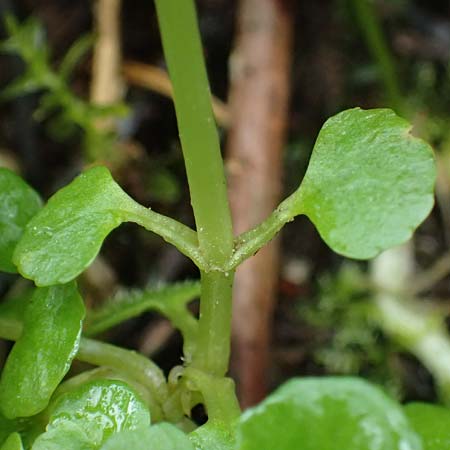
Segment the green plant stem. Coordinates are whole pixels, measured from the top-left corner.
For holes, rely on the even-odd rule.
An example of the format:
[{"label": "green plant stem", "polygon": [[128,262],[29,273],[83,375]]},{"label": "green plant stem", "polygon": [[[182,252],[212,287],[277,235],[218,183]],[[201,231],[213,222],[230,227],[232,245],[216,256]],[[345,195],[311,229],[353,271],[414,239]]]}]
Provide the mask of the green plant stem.
[{"label": "green plant stem", "polygon": [[[105,366],[117,370],[138,382],[142,385],[147,388],[159,407],[164,403],[168,396],[168,390],[165,376],[159,367],[149,359],[133,351],[128,350],[106,343],[82,337],[79,346],[76,359],[98,366]],[[22,330],[22,325],[19,321],[0,317],[0,338],[16,341],[20,337]]]},{"label": "green plant stem", "polygon": [[293,210],[293,205],[297,202],[298,190],[282,202],[272,213],[268,218],[254,228],[238,236],[235,240],[235,249],[227,267],[231,271],[244,261],[256,253],[261,248],[276,236],[283,226],[294,218],[299,213]]},{"label": "green plant stem", "polygon": [[235,388],[234,381],[229,378],[215,378],[201,371],[191,368],[187,368],[183,374],[188,383],[193,381],[194,385],[193,390],[197,389],[203,396],[206,405],[211,405],[207,411],[209,420],[215,421],[215,420],[230,424],[236,421],[241,412],[236,398],[234,395]]},{"label": "green plant stem", "polygon": [[404,104],[395,64],[391,53],[385,39],[372,2],[368,0],[353,0],[353,5],[360,28],[363,34],[370,52],[377,64],[382,81],[391,107],[397,111],[397,113],[402,114],[404,109]]},{"label": "green plant stem", "polygon": [[230,350],[232,302],[231,302],[234,271],[228,272],[202,272],[201,276],[202,290],[200,300],[200,309],[199,328],[196,351],[195,350],[192,366],[218,377],[223,376],[227,373]]},{"label": "green plant stem", "polygon": [[162,237],[167,242],[177,247],[179,251],[188,257],[200,268],[206,268],[207,264],[200,250],[196,232],[185,225],[169,217],[162,215],[140,205],[136,204],[133,210],[127,211],[127,220],[134,222]]},{"label": "green plant stem", "polygon": [[82,338],[79,347],[76,357],[77,359],[94,365],[110,367],[126,374],[148,388],[158,402],[162,403],[167,396],[166,378],[160,368],[149,359],[133,351],[127,350],[110,344],[87,338]]},{"label": "green plant stem", "polygon": [[232,273],[224,270],[233,251],[233,237],[231,219],[217,129],[213,116],[211,99],[194,4],[194,0],[156,0],[156,5],[164,51],[174,91],[174,100],[192,203],[196,224],[200,249],[209,267],[201,273],[202,289],[200,306],[199,335],[192,366],[216,376],[223,376],[227,371],[230,349]]},{"label": "green plant stem", "polygon": [[206,260],[214,267],[219,268],[225,265],[232,253],[233,243],[232,227],[223,166],[220,150],[218,134],[212,111],[211,99],[198,28],[195,8],[193,0],[156,0],[156,5],[165,56],[174,90],[174,100],[181,142],[184,156],[192,203],[197,229],[200,248]]}]

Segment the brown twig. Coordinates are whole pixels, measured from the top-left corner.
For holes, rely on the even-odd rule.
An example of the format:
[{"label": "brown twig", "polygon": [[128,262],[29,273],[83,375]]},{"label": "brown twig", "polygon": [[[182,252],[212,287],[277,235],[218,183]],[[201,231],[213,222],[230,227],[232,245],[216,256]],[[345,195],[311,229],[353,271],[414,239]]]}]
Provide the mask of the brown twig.
[{"label": "brown twig", "polygon": [[121,100],[123,96],[123,84],[120,71],[121,63],[120,36],[120,14],[121,0],[97,0],[95,11],[97,34],[97,38],[94,50],[92,69],[91,91],[90,96],[93,103],[101,105],[106,105],[113,104]]},{"label": "brown twig", "polygon": [[[231,61],[231,84],[229,108],[232,119],[227,151],[231,206],[236,234],[240,233],[254,226],[267,217],[279,201],[281,190],[282,154],[285,138],[289,92],[290,52],[292,36],[292,15],[285,0],[241,0],[239,6],[236,42]],[[244,407],[257,403],[266,395],[269,362],[271,333],[271,319],[274,305],[278,272],[278,241],[273,241],[239,268],[236,275],[234,295],[233,344],[234,352],[233,367],[238,380],[239,399]]]},{"label": "brown twig", "polygon": [[[173,94],[171,82],[166,71],[158,67],[142,63],[129,61],[123,65],[123,73],[129,83],[137,86],[151,90],[171,99]],[[216,119],[219,125],[224,128],[227,128],[229,124],[229,115],[227,107],[223,102],[215,97],[212,97],[213,109]]]}]

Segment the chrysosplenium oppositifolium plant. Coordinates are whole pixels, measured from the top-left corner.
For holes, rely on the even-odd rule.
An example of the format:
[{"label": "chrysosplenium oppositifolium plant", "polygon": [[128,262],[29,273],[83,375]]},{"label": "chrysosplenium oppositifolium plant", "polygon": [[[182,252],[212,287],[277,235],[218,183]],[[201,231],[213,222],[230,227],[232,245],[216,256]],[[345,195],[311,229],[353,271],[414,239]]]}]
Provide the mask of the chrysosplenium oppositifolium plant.
[{"label": "chrysosplenium oppositifolium plant", "polygon": [[[400,406],[378,388],[356,378],[307,378],[288,381],[258,406],[240,414],[232,380],[226,377],[230,345],[231,291],[235,268],[273,238],[284,225],[300,214],[308,215],[330,248],[348,257],[365,259],[407,240],[432,208],[435,171],[432,152],[428,145],[410,134],[410,126],[390,110],[350,109],[327,120],[317,139],[306,174],[299,187],[261,225],[239,236],[233,237],[222,164],[192,0],[156,0],[166,59],[174,86],[174,97],[197,231],[137,203],[122,190],[104,166],[88,169],[56,194],[43,206],[38,194],[17,175],[6,169],[0,169],[0,269],[33,280],[36,287],[19,298],[11,298],[0,304],[0,337],[15,342],[0,376],[0,449],[67,450],[141,450],[437,450],[450,449],[449,411],[435,406],[420,404]],[[200,270],[200,281],[136,292],[115,299],[95,311],[86,311],[75,281],[97,255],[106,236],[123,222],[134,222],[166,240],[194,262]],[[166,376],[151,360],[134,352],[96,340],[92,336],[150,308],[166,315],[184,336],[183,361]],[[198,429],[188,416],[196,404],[204,404],[208,415],[208,422]],[[65,379],[74,358],[98,367]],[[200,314],[197,319],[186,307],[188,301],[200,294]]]}]

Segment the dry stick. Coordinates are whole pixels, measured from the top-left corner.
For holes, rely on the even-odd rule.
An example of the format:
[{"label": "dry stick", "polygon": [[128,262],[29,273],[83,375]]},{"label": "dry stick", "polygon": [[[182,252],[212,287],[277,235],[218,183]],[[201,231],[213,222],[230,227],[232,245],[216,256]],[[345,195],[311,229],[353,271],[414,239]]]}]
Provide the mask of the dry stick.
[{"label": "dry stick", "polygon": [[123,96],[123,82],[121,78],[120,21],[120,16],[121,0],[97,0],[95,13],[97,33],[97,38],[94,50],[90,99],[94,104],[105,105],[113,104],[121,100]]},{"label": "dry stick", "polygon": [[[277,0],[241,0],[239,5],[236,42],[231,61],[231,82],[229,108],[232,121],[227,146],[229,186],[230,199],[235,233],[239,234],[256,225],[266,218],[279,202],[281,190],[282,154],[285,139],[289,94],[289,81],[292,32],[292,16],[285,1]],[[267,375],[270,362],[271,319],[274,306],[278,271],[278,260],[279,246],[277,241],[273,241],[239,267],[236,274],[234,291],[233,330],[234,371],[238,379],[238,392],[243,407],[255,404],[265,397],[267,386]]]},{"label": "dry stick", "polygon": [[[160,68],[151,65],[130,61],[123,64],[123,72],[126,79],[129,83],[134,85],[154,91],[164,96],[171,98],[173,97],[173,91],[171,82],[166,71]],[[220,100],[215,97],[212,97],[213,110],[218,124],[219,125],[224,128],[228,128],[230,120],[227,106]]]}]

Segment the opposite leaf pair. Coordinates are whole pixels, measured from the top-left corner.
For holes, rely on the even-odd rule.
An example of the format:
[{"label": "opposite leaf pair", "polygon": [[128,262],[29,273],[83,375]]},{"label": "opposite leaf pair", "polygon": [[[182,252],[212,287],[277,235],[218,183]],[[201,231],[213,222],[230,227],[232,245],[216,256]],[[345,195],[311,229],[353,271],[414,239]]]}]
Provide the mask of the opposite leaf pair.
[{"label": "opposite leaf pair", "polygon": [[71,281],[87,267],[98,252],[105,237],[123,221],[133,221],[158,234],[188,256],[203,270],[232,270],[273,237],[284,224],[300,214],[306,214],[315,224],[324,240],[337,252],[350,257],[364,259],[370,258],[383,250],[406,241],[429,212],[433,204],[433,192],[435,169],[432,151],[427,144],[409,134],[409,124],[389,110],[369,110],[353,109],[342,112],[327,121],[318,136],[307,172],[298,190],[285,200],[267,220],[254,229],[236,238],[234,254],[225,266],[211,268],[204,259],[194,231],[172,219],[160,215],[136,203],[115,183],[106,168],[96,167],[87,171],[52,197],[45,208],[30,222],[15,252],[14,260],[23,276],[34,280],[37,285],[51,285]]}]

